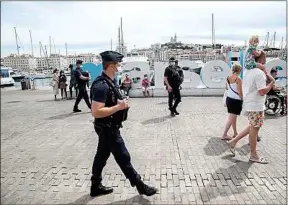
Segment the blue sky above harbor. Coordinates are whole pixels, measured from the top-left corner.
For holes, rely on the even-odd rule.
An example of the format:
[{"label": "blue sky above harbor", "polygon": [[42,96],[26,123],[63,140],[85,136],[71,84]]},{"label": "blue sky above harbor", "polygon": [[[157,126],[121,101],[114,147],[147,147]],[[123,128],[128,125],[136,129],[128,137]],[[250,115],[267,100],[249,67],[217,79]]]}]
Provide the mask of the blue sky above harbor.
[{"label": "blue sky above harbor", "polygon": [[[282,1],[228,2],[197,2],[193,1],[173,2],[155,2],[151,1],[143,2],[103,2],[59,1],[43,2],[38,1],[24,2],[1,2],[1,57],[5,56],[11,53],[17,53],[13,26],[16,27],[22,45],[19,53],[31,53],[29,30],[32,30],[34,54],[39,57],[39,41],[46,45],[49,53],[49,35],[54,39],[57,53],[65,54],[65,42],[67,42],[69,54],[89,52],[98,53],[104,50],[110,49],[110,40],[113,39],[113,50],[117,42],[118,29],[121,15],[123,19],[123,28],[125,45],[130,49],[135,47],[149,47],[154,43],[165,43],[176,33],[179,40],[185,43],[211,43],[211,14],[214,13],[216,43],[241,45],[253,34],[259,34],[262,45],[267,32],[270,32],[270,38],[276,30],[276,47],[280,42],[282,37],[286,38],[286,2]],[[54,52],[54,45],[51,50]]]}]

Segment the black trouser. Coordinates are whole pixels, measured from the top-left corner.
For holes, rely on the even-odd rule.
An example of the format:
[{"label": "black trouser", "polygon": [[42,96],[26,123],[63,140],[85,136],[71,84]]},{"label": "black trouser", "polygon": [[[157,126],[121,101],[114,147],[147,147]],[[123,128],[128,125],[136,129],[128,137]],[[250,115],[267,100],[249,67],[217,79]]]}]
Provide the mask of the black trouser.
[{"label": "black trouser", "polygon": [[128,96],[129,96],[129,91],[130,91],[132,87],[131,86],[127,87],[125,87],[121,85],[120,88],[122,90],[123,90],[125,95]]},{"label": "black trouser", "polygon": [[129,153],[126,147],[123,139],[118,128],[104,128],[94,126],[95,130],[99,138],[97,151],[94,160],[92,170],[92,175],[91,179],[92,183],[97,185],[101,182],[102,178],[101,174],[111,153],[112,153],[117,163],[126,177],[131,182],[131,186],[135,186],[139,180],[141,180],[140,176],[133,167],[131,163],[131,158]]},{"label": "black trouser", "polygon": [[[172,89],[173,90],[169,92],[168,99],[168,104],[169,108],[174,108],[176,109],[178,105],[181,101],[180,87],[178,86],[173,86]],[[173,104],[173,100],[175,99],[174,106]]]},{"label": "black trouser", "polygon": [[63,99],[63,92],[65,92],[65,96],[67,99],[67,93],[66,88],[61,88],[61,96]]},{"label": "black trouser", "polygon": [[80,102],[82,99],[83,97],[86,103],[89,108],[90,109],[91,109],[91,105],[88,94],[86,88],[82,87],[77,87],[79,88],[79,92],[75,102],[74,109],[74,110],[79,108],[78,107],[78,106]]}]

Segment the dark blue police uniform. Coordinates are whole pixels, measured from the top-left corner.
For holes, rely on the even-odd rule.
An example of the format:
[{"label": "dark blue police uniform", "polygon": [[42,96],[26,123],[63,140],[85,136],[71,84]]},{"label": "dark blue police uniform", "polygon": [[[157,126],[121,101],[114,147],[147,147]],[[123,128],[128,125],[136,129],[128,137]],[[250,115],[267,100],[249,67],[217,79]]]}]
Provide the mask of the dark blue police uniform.
[{"label": "dark blue police uniform", "polygon": [[[181,72],[180,74],[178,67],[180,66],[174,66],[168,65],[170,66],[166,67],[164,74],[164,77],[167,77],[167,80],[172,89],[172,91],[168,93],[168,104],[171,115],[179,115],[179,114],[176,109],[178,105],[181,101],[181,98],[180,87],[183,75],[181,76]],[[175,61],[175,58],[173,57],[172,56],[169,60],[169,62],[171,62]],[[173,100],[175,100],[174,105],[173,104]]]},{"label": "dark blue police uniform", "polygon": [[[95,118],[94,125],[95,130],[99,138],[97,151],[94,160],[92,168],[92,175],[91,179],[92,183],[90,195],[93,196],[98,196],[98,195],[111,193],[113,189],[108,187],[104,187],[101,183],[102,179],[101,173],[111,153],[112,153],[117,163],[120,167],[125,176],[130,180],[131,186],[135,186],[140,194],[144,194],[148,196],[154,195],[157,191],[154,187],[150,187],[143,183],[140,176],[133,167],[131,163],[131,158],[129,153],[126,147],[123,139],[120,133],[120,126],[113,121],[113,115],[103,118]],[[103,72],[101,77],[95,80],[92,85],[91,90],[91,100],[96,102],[105,103],[105,107],[111,107],[117,105],[117,95],[115,95],[115,89],[112,88],[113,84],[117,88],[116,81],[110,78]],[[107,51],[100,54],[103,62],[122,62],[123,55],[119,53],[112,51]],[[108,83],[105,81],[108,80]]]},{"label": "dark blue police uniform", "polygon": [[[84,75],[86,74],[81,70],[83,69],[76,68],[75,72],[74,70],[74,75],[77,82],[78,88],[79,93],[78,93],[74,106],[73,111],[76,112],[80,112],[82,111],[78,109],[78,106],[83,97],[89,109],[91,109],[91,104],[89,100],[89,98],[86,87],[87,81],[88,80],[84,80],[80,79],[81,74],[82,75],[86,77],[89,77]],[[82,61],[77,59],[76,64],[82,64]]]},{"label": "dark blue police uniform", "polygon": [[[111,153],[113,154],[116,161],[127,178],[129,179],[132,186],[135,186],[136,182],[140,179],[140,175],[136,172],[131,163],[130,155],[126,147],[123,139],[120,133],[119,126],[113,123],[111,116],[107,116],[109,117],[103,118],[95,119],[95,130],[99,137],[97,152],[95,156],[93,165],[92,170],[92,175],[91,180],[97,183],[101,183],[101,174],[104,167]],[[98,81],[93,85],[91,95],[92,93],[92,101],[103,103],[105,103],[105,107],[111,107],[117,105],[117,99],[115,95],[111,89],[105,81]],[[115,52],[116,53],[105,53],[101,55],[104,61],[108,61],[121,62],[123,55],[119,55]],[[115,81],[111,79],[104,73],[101,74],[108,79],[116,86]]]}]

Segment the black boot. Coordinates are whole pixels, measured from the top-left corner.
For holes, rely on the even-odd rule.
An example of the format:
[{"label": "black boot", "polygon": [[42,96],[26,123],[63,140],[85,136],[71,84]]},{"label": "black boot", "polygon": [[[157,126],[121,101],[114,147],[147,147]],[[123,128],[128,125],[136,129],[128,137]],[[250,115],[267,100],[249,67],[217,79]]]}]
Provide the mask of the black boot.
[{"label": "black boot", "polygon": [[73,112],[81,112],[81,110],[79,110],[79,109],[74,107],[73,110]]},{"label": "black boot", "polygon": [[144,182],[143,181],[139,181],[136,185],[137,190],[140,195],[152,196],[152,195],[156,194],[158,190],[156,188],[148,186],[149,185],[144,184]]},{"label": "black boot", "polygon": [[113,188],[109,187],[106,187],[101,184],[101,183],[97,185],[98,184],[93,184],[93,181],[90,189],[90,196],[93,197],[99,196],[101,195],[105,195],[109,194],[113,192]]},{"label": "black boot", "polygon": [[169,110],[170,110],[170,114],[171,116],[175,116],[174,111],[172,107],[170,107]]},{"label": "black boot", "polygon": [[175,115],[179,115],[179,114],[176,109],[176,107],[173,107],[173,111]]}]

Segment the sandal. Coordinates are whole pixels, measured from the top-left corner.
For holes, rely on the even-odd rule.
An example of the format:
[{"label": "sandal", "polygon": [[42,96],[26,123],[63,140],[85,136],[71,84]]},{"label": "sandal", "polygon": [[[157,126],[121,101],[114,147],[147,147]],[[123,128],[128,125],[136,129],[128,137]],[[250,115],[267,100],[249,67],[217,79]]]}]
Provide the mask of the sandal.
[{"label": "sandal", "polygon": [[222,136],[221,140],[225,140],[228,141],[232,139],[232,138],[225,137],[223,138]]},{"label": "sandal", "polygon": [[230,136],[226,135],[225,137],[222,136],[221,140],[227,140],[225,141],[230,140],[232,139]]},{"label": "sandal", "polygon": [[230,151],[233,155],[234,157],[235,155],[235,147],[231,147],[227,142],[228,147]]},{"label": "sandal", "polygon": [[249,161],[254,162],[261,164],[268,164],[269,163],[267,159],[263,157],[259,157],[258,159],[250,158]]}]

